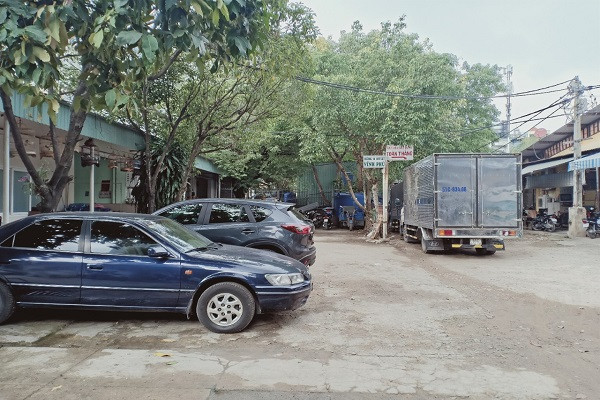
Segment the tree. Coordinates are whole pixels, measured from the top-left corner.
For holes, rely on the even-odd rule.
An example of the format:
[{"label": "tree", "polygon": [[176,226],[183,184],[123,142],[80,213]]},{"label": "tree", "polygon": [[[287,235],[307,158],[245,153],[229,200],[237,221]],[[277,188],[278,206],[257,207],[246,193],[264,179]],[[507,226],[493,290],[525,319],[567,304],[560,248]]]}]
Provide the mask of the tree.
[{"label": "tree", "polygon": [[[105,110],[111,112],[123,107],[133,100],[132,92],[137,82],[148,82],[163,76],[175,61],[183,56],[203,66],[208,63],[215,69],[224,61],[246,55],[255,48],[265,36],[269,21],[280,6],[281,1],[251,0],[101,0],[91,1],[77,0],[37,1],[0,0],[0,95],[16,148],[42,200],[41,210],[47,212],[55,208],[66,185],[72,178],[68,175],[76,145],[88,112]],[[50,118],[55,122],[61,94],[57,89],[61,77],[60,68],[66,58],[76,60],[79,70],[71,94],[71,117],[64,149],[58,157],[58,148],[54,146],[56,167],[51,177],[47,180],[42,177],[28,158],[11,103],[11,93],[15,91],[26,95],[25,106],[47,106]]]},{"label": "tree", "polygon": [[[127,108],[127,121],[149,140],[154,136],[164,138],[162,153],[145,153],[145,173],[149,178],[143,180],[148,200],[147,208],[141,211],[153,211],[155,206],[155,195],[159,174],[163,167],[164,160],[176,138],[186,144],[189,154],[186,166],[180,170],[183,184],[179,185],[177,198],[182,199],[187,189],[186,182],[194,171],[196,158],[201,154],[211,154],[248,140],[241,132],[247,132],[252,126],[277,115],[280,109],[281,97],[280,93],[287,84],[292,73],[297,70],[306,51],[305,41],[313,38],[317,33],[312,12],[302,5],[284,2],[276,2],[267,9],[272,17],[270,28],[263,39],[260,48],[244,60],[238,58],[216,65],[212,63],[191,63],[184,60],[175,62],[168,72],[158,79],[138,82],[137,101]],[[236,135],[236,140],[229,140],[228,135]],[[150,160],[155,155],[158,160]]]},{"label": "tree", "polygon": [[[489,142],[495,133],[483,127],[491,125],[498,113],[488,97],[502,90],[501,77],[497,67],[478,65],[459,65],[456,57],[450,54],[440,54],[433,51],[429,43],[420,41],[417,35],[405,33],[403,18],[394,24],[384,23],[380,29],[365,34],[359,22],[354,23],[350,32],[343,32],[338,42],[321,40],[315,48],[315,70],[314,79],[331,83],[315,88],[315,94],[306,116],[306,134],[303,141],[302,153],[305,160],[309,161],[320,158],[325,151],[345,175],[343,160],[353,160],[358,164],[365,196],[365,206],[355,203],[366,211],[368,229],[371,225],[371,199],[378,199],[379,171],[361,169],[363,156],[383,154],[386,144],[403,144],[415,146],[416,160],[435,152],[461,152],[474,150]],[[423,96],[443,96],[449,99],[427,98]],[[354,88],[370,89],[369,93]],[[400,173],[397,165],[394,172]],[[348,189],[353,192],[350,183]]]}]

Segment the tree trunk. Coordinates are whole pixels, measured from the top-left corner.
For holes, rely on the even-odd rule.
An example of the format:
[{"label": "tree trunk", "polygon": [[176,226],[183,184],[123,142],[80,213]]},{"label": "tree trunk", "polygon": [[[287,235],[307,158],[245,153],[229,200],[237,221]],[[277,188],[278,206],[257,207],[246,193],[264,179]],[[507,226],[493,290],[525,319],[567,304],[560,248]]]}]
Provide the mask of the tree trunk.
[{"label": "tree trunk", "polygon": [[330,206],[331,206],[331,202],[325,195],[323,187],[319,178],[317,169],[313,163],[311,163],[311,165],[314,177],[316,182],[318,186],[319,191],[325,205]]},{"label": "tree trunk", "polygon": [[[40,212],[50,212],[55,211],[61,198],[66,185],[73,179],[69,174],[72,164],[75,147],[77,143],[88,112],[81,110],[75,112],[71,106],[71,114],[69,128],[67,135],[65,146],[52,175],[48,181],[44,181],[27,154],[20,129],[16,121],[10,97],[0,88],[0,95],[4,107],[5,115],[8,120],[12,135],[15,147],[35,187],[35,191],[41,197]],[[75,93],[76,96],[83,94],[87,90],[84,84],[80,84]],[[56,152],[57,148],[52,150]]]},{"label": "tree trunk", "polygon": [[371,187],[371,194],[375,207],[377,215],[376,221],[373,224],[371,229],[367,235],[368,239],[377,239],[381,237],[381,231],[383,220],[383,215],[379,211],[378,187],[376,180]]},{"label": "tree trunk", "polygon": [[192,171],[194,168],[196,158],[200,152],[203,143],[207,136],[202,133],[197,139],[193,147],[185,169],[182,177],[181,185],[178,191],[176,201],[182,201],[187,190],[187,183]]}]

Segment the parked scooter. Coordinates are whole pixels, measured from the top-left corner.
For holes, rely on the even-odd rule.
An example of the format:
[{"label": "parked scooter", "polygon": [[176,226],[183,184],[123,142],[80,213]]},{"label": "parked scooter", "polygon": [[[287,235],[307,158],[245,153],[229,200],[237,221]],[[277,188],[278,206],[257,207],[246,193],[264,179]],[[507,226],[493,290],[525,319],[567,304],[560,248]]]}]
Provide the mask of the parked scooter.
[{"label": "parked scooter", "polygon": [[532,230],[540,231],[544,230],[545,231],[552,232],[556,230],[557,219],[549,215],[544,212],[540,212],[531,223]]},{"label": "parked scooter", "polygon": [[323,213],[321,210],[315,209],[307,212],[306,213],[307,218],[312,222],[316,229],[317,228],[321,228],[323,225]]},{"label": "parked scooter", "polygon": [[586,232],[587,236],[593,239],[600,235],[600,225],[599,227],[600,219],[600,213],[593,208],[591,208],[586,219],[584,223],[588,222],[588,226]]},{"label": "parked scooter", "polygon": [[558,211],[558,212],[552,215],[551,217],[556,219],[557,220],[556,224],[556,228],[559,229],[568,229],[568,212],[562,212]]},{"label": "parked scooter", "polygon": [[323,209],[324,213],[322,217],[322,226],[323,228],[328,230],[332,228],[333,226],[333,208],[331,207],[326,207],[324,208]]}]

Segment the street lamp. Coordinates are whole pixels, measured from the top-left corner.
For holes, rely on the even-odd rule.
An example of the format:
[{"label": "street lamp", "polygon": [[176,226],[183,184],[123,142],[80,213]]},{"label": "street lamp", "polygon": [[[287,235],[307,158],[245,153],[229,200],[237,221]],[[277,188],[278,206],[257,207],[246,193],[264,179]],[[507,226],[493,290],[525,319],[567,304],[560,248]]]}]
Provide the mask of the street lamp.
[{"label": "street lamp", "polygon": [[89,211],[94,213],[95,203],[94,183],[95,177],[94,179],[95,166],[99,166],[99,157],[96,151],[97,145],[95,145],[93,140],[94,139],[90,138],[84,142],[84,143],[81,147],[81,164],[83,167],[90,166],[90,187],[89,194],[90,198]]}]

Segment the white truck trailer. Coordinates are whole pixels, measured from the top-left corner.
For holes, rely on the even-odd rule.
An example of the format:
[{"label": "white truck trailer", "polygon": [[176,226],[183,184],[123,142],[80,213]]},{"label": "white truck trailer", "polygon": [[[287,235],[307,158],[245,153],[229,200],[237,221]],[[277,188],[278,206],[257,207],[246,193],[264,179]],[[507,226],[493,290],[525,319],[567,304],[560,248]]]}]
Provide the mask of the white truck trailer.
[{"label": "white truck trailer", "polygon": [[404,193],[402,230],[405,242],[420,242],[425,253],[455,249],[474,249],[478,254],[487,255],[505,249],[504,238],[522,237],[522,187],[520,155],[508,154],[433,154],[406,168],[404,172]]}]

